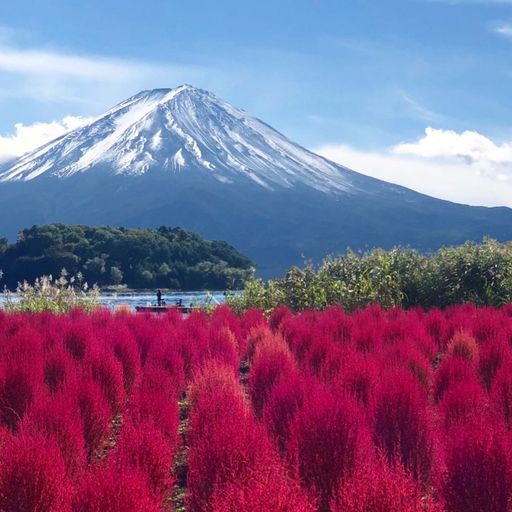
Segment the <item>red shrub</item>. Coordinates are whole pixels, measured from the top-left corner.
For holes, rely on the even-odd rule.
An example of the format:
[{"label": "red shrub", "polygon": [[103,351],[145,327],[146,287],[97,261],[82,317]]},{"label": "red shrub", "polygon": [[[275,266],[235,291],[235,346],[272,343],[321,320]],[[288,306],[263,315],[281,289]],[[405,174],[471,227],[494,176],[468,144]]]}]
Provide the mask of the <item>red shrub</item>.
[{"label": "red shrub", "polygon": [[263,430],[255,421],[241,389],[232,376],[230,370],[214,366],[205,370],[195,383],[191,391],[191,406],[187,436],[189,443],[187,484],[189,492],[186,508],[192,512],[210,510],[213,495],[218,486],[242,479],[251,471],[259,467],[268,467],[269,463],[267,457],[270,451],[270,445]]},{"label": "red shrub", "polygon": [[280,305],[276,307],[272,312],[270,316],[269,323],[270,328],[275,332],[280,328],[282,321],[292,316],[291,310],[285,306]]},{"label": "red shrub", "polygon": [[272,388],[264,406],[263,413],[263,420],[271,436],[275,441],[281,455],[288,458],[287,450],[290,446],[290,442],[291,428],[295,421],[298,413],[302,406],[306,387],[302,379],[295,373],[291,373],[279,379]]},{"label": "red shrub", "polygon": [[143,425],[149,422],[166,437],[168,443],[170,443],[174,452],[177,442],[177,438],[179,422],[179,414],[177,401],[167,394],[158,391],[143,387],[139,393],[133,399],[129,407],[128,413],[131,420],[134,424],[139,424]]},{"label": "red shrub", "polygon": [[473,365],[478,365],[478,361],[479,355],[478,346],[474,337],[463,331],[459,331],[449,341],[447,348],[448,355],[454,357],[460,357]]},{"label": "red shrub", "polygon": [[3,369],[3,373],[0,377],[0,416],[2,423],[14,432],[17,428],[19,423],[29,407],[37,398],[43,394],[42,385],[42,380],[36,371],[27,364],[23,365],[20,364],[15,366],[10,366]]},{"label": "red shrub", "polygon": [[385,461],[378,461],[377,463],[365,465],[352,477],[341,485],[331,507],[331,512],[424,512],[429,510],[422,499],[422,495],[419,485],[399,466],[392,469],[388,467]]},{"label": "red shrub", "polygon": [[73,378],[73,372],[77,372],[70,357],[66,351],[61,347],[54,347],[52,351],[47,355],[44,367],[44,381],[48,389],[49,393],[53,394],[62,389],[68,379]]},{"label": "red shrub", "polygon": [[76,475],[86,464],[86,452],[83,428],[78,407],[68,394],[57,394],[51,399],[45,400],[33,406],[23,420],[20,426],[22,432],[42,435],[47,439],[55,441],[60,450],[67,472],[71,475]]},{"label": "red shrub", "polygon": [[444,496],[448,510],[452,512],[507,512],[509,509],[512,491],[512,456],[510,442],[507,436],[488,425],[482,425],[471,428],[464,428],[451,436],[446,448],[446,455],[447,475],[444,488]]},{"label": "red shrub", "polygon": [[99,351],[88,358],[86,362],[86,367],[92,378],[99,386],[103,393],[114,414],[119,411],[125,399],[123,372],[121,364],[114,358],[112,354],[106,351]]},{"label": "red shrub", "polygon": [[425,397],[412,377],[403,372],[398,374],[389,374],[384,376],[385,380],[378,391],[373,416],[373,434],[376,445],[382,449],[384,454],[392,465],[401,464],[416,478],[424,482],[428,482],[433,461],[433,440],[430,423],[428,405]]},{"label": "red shrub", "polygon": [[279,379],[284,378],[297,371],[295,363],[286,343],[278,336],[272,336],[267,338],[256,347],[256,351],[251,366],[249,374],[249,390],[256,414],[260,416],[267,399],[274,385]]},{"label": "red shrub", "polygon": [[114,459],[114,463],[119,465],[121,473],[125,472],[127,468],[139,470],[141,474],[146,475],[148,485],[155,497],[163,498],[166,493],[170,494],[174,480],[171,475],[175,446],[168,443],[168,441],[152,422],[139,422],[135,424],[127,421],[123,424]]},{"label": "red shrub", "polygon": [[377,363],[373,358],[360,356],[359,354],[355,354],[345,353],[345,365],[336,384],[366,408],[370,407],[373,403],[375,394],[375,388],[379,371]]},{"label": "red shrub", "polygon": [[463,381],[454,384],[444,395],[439,404],[440,414],[444,425],[444,429],[448,430],[454,426],[458,426],[478,422],[488,414],[486,396],[481,386],[477,383],[473,381]]},{"label": "red shrub", "polygon": [[91,326],[84,320],[78,321],[72,324],[64,335],[64,345],[74,359],[81,361],[92,347],[96,347],[96,341]]},{"label": "red shrub", "polygon": [[136,341],[131,333],[125,326],[121,325],[117,322],[115,326],[113,326],[109,329],[108,334],[104,340],[111,345],[115,356],[122,366],[124,389],[126,394],[130,395],[139,382],[141,371],[141,363],[139,350]]},{"label": "red shrub", "polygon": [[104,464],[90,469],[80,481],[77,492],[73,501],[73,512],[155,512],[161,512],[160,500],[153,498],[147,483],[146,477],[137,470],[125,468],[121,471],[112,464]]},{"label": "red shrub", "polygon": [[66,479],[66,471],[57,445],[41,435],[28,435],[22,433],[9,439],[1,451],[2,464],[0,466],[0,510],[7,512],[69,512],[69,483]]},{"label": "red shrub", "polygon": [[312,500],[305,495],[298,484],[286,476],[283,470],[274,465],[250,471],[246,477],[217,487],[212,498],[212,510],[216,512],[252,512],[261,511],[284,512],[315,512],[317,508]]},{"label": "red shrub", "polygon": [[268,324],[265,316],[261,310],[257,308],[252,308],[245,311],[240,320],[240,323],[242,335],[243,338],[246,338],[250,331],[258,327],[264,327]]},{"label": "red shrub", "polygon": [[79,408],[83,426],[85,442],[89,460],[97,455],[110,431],[112,418],[111,410],[103,395],[98,385],[92,381],[88,380],[81,383],[79,388],[71,391],[76,400]]},{"label": "red shrub", "polygon": [[319,510],[329,510],[329,504],[340,481],[350,477],[368,455],[368,439],[364,418],[355,401],[335,395],[317,386],[306,394],[303,404],[293,428],[293,448],[296,452],[298,473],[307,490],[319,500]]},{"label": "red shrub", "polygon": [[456,383],[466,381],[478,382],[478,378],[474,369],[466,360],[459,357],[447,357],[442,362],[435,374],[434,383],[434,397],[436,401],[439,401],[447,390]]},{"label": "red shrub", "polygon": [[503,337],[499,337],[486,343],[486,344],[481,347],[480,351],[479,372],[487,390],[491,388],[492,383],[497,371],[505,364],[511,364],[511,352],[508,344]]},{"label": "red shrub", "polygon": [[510,428],[512,427],[512,371],[509,365],[505,365],[497,373],[492,385],[490,393],[491,402],[494,409]]}]

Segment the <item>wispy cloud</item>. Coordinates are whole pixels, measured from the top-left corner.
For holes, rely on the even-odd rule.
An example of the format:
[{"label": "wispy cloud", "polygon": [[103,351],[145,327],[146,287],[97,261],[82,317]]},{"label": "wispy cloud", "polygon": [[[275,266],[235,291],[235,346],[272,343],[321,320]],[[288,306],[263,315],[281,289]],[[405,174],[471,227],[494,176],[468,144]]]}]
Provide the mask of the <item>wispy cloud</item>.
[{"label": "wispy cloud", "polygon": [[492,28],[493,32],[499,35],[508,39],[512,39],[512,23],[504,23]]},{"label": "wispy cloud", "polygon": [[479,133],[471,131],[459,132],[427,128],[424,135],[415,141],[398,144],[383,151],[365,151],[341,144],[327,144],[316,149],[317,153],[362,173],[387,181],[402,185],[432,196],[466,204],[492,206],[512,206],[512,141],[498,143]]},{"label": "wispy cloud", "polygon": [[63,119],[47,123],[37,123],[26,125],[19,123],[14,126],[14,133],[8,135],[0,136],[0,163],[22,155],[58,137],[59,137],[91,120],[90,118],[84,118],[72,116],[68,116]]},{"label": "wispy cloud", "polygon": [[444,120],[444,116],[434,111],[429,109],[422,104],[418,101],[413,98],[407,93],[403,90],[399,90],[398,95],[412,115],[416,118],[427,122],[438,123]]},{"label": "wispy cloud", "polygon": [[107,96],[110,102],[113,95],[110,91],[117,91],[117,96],[133,93],[142,88],[160,86],[175,86],[182,82],[194,81],[211,71],[204,67],[169,61],[163,62],[156,62],[110,57],[105,55],[81,54],[59,50],[41,48],[42,44],[36,45],[30,37],[21,37],[19,31],[0,26],[0,99],[25,97],[38,101],[63,101],[69,103],[80,103],[95,100],[99,95]]}]

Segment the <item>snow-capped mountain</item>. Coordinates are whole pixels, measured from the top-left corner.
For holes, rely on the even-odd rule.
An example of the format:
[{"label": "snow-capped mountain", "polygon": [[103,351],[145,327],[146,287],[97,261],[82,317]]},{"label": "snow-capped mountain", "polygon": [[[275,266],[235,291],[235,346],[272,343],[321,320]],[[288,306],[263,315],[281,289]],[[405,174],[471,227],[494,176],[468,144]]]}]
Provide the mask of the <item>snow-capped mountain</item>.
[{"label": "snow-capped mountain", "polygon": [[324,192],[343,191],[351,188],[350,179],[340,171],[340,167],[298,146],[267,125],[208,92],[188,85],[184,85],[174,89],[159,89],[142,92],[123,102],[91,122],[24,156],[0,174],[1,181],[30,180],[43,176],[69,177],[100,165],[107,166],[112,173],[139,175],[157,170],[170,173],[185,172],[191,168],[204,170],[222,183],[232,183],[242,179],[249,179],[260,186],[270,189],[285,187],[289,188],[299,183]]},{"label": "snow-capped mountain", "polygon": [[157,89],[137,94],[90,122],[0,168],[0,236],[14,238],[19,229],[35,224],[60,222],[135,227],[179,226],[196,231],[206,238],[226,240],[250,256],[257,264],[262,277],[275,276],[294,264],[300,264],[303,256],[317,261],[326,254],[344,252],[348,246],[355,249],[402,244],[429,250],[442,245],[480,239],[487,234],[501,240],[512,239],[512,209],[471,207],[439,200],[355,172],[307,151],[267,125],[206,91],[185,85],[174,89]]}]

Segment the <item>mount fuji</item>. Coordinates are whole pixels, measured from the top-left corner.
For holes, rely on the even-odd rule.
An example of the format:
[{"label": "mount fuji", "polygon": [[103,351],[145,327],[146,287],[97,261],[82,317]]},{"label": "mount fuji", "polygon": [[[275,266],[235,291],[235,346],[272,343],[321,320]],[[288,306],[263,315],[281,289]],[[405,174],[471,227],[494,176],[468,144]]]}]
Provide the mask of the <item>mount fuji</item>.
[{"label": "mount fuji", "polygon": [[0,166],[0,234],[13,238],[18,230],[29,225],[55,222],[134,227],[180,226],[197,232],[207,238],[224,239],[250,256],[258,265],[259,274],[264,277],[277,275],[304,257],[316,260],[327,254],[344,252],[348,246],[355,249],[404,244],[426,251],[442,245],[480,239],[487,234],[501,240],[512,238],[512,209],[473,207],[435,199],[358,173],[327,160],[299,146],[266,124],[204,90],[184,85],[174,89],[158,89],[140,92],[84,125],[15,160]]}]

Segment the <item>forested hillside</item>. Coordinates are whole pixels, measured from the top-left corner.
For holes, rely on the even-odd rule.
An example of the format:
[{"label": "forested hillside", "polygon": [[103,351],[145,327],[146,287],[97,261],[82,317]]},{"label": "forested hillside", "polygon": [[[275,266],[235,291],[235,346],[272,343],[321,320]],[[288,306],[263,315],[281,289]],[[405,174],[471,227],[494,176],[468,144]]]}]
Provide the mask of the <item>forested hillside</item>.
[{"label": "forested hillside", "polygon": [[9,244],[6,239],[0,239],[0,268],[3,274],[1,284],[13,289],[22,280],[32,281],[42,275],[59,275],[63,268],[71,275],[82,273],[86,281],[91,284],[96,283],[101,286],[124,284],[131,288],[146,288],[157,287],[184,290],[211,289],[238,289],[253,272],[252,261],[225,242],[205,240],[193,233],[179,228],[161,227],[155,230],[106,227],[92,227],[81,225],[52,224],[34,227],[20,231],[16,244]]}]

